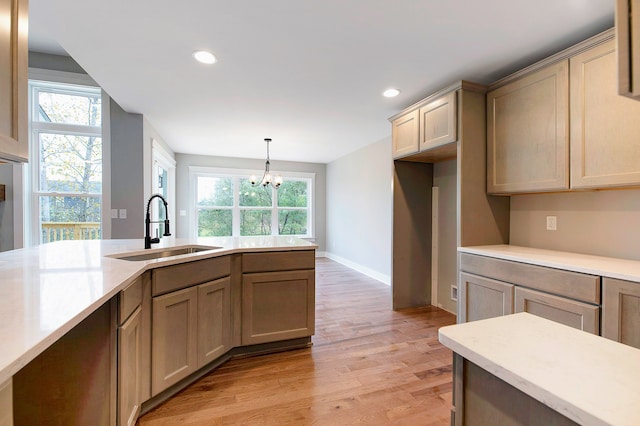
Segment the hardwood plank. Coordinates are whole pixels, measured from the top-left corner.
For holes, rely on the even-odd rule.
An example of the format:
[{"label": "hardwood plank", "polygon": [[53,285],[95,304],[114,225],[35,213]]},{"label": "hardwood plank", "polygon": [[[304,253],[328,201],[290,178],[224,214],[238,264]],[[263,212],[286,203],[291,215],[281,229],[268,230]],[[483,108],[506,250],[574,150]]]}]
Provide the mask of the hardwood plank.
[{"label": "hardwood plank", "polygon": [[173,425],[218,425],[241,424],[280,425],[390,424],[397,425],[449,425],[452,388],[452,352],[438,343],[437,332],[439,327],[455,323],[455,316],[436,307],[417,308],[395,311],[391,310],[391,296],[389,287],[328,259],[318,258],[316,266],[316,331],[311,348],[241,359],[231,360],[140,419],[138,424],[142,426]]}]

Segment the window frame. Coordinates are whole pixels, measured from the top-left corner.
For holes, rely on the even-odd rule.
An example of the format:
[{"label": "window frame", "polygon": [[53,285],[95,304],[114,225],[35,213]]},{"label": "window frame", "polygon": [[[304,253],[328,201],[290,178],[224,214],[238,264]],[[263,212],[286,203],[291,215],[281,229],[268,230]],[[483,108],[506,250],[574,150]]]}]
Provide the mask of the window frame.
[{"label": "window frame", "polygon": [[277,190],[272,190],[272,203],[271,207],[251,206],[239,206],[239,179],[247,179],[252,175],[262,175],[265,170],[237,169],[197,166],[189,166],[189,183],[190,189],[188,219],[189,217],[189,236],[193,238],[209,238],[198,236],[198,210],[203,207],[197,205],[197,194],[198,186],[197,182],[199,177],[229,177],[234,179],[233,206],[218,206],[204,207],[208,210],[232,210],[232,233],[231,238],[240,237],[240,211],[245,210],[271,210],[271,236],[279,236],[279,210],[305,210],[307,214],[307,234],[282,234],[288,236],[303,238],[315,238],[315,217],[314,213],[315,173],[305,172],[277,171],[286,180],[294,180],[307,181],[307,207],[281,207],[277,205]]},{"label": "window frame", "polygon": [[[30,68],[28,81],[29,89],[29,163],[25,175],[27,182],[25,186],[28,196],[25,197],[25,209],[27,213],[29,226],[25,226],[25,240],[29,246],[41,244],[40,213],[40,196],[66,196],[96,198],[100,199],[100,226],[101,238],[106,239],[111,237],[110,204],[110,119],[109,108],[110,98],[95,81],[85,74]],[[39,135],[42,133],[100,137],[102,146],[102,180],[100,193],[86,193],[41,191],[39,182],[40,162]],[[101,98],[101,126],[91,126],[63,123],[53,123],[34,120],[38,112],[38,106],[34,98],[40,92],[39,87],[53,89],[56,93],[75,94],[90,94],[98,93]]]}]

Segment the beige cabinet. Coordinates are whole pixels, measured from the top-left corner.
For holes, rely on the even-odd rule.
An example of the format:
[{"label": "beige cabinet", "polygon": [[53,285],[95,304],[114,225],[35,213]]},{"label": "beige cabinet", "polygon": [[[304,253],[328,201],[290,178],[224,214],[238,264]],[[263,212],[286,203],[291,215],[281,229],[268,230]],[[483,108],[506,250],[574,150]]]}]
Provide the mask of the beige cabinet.
[{"label": "beige cabinet", "polygon": [[640,349],[640,283],[607,278],[603,279],[602,328],[602,336]]},{"label": "beige cabinet", "polygon": [[186,377],[197,369],[197,305],[198,287],[191,287],[153,298],[152,341],[152,392],[154,396],[180,380]]},{"label": "beige cabinet", "polygon": [[514,298],[514,313],[526,312],[563,324],[594,334],[599,334],[599,323],[600,307],[557,296],[521,287],[516,287]]},{"label": "beige cabinet", "polygon": [[12,381],[10,377],[6,382],[0,384],[0,426],[13,426],[13,402]]},{"label": "beige cabinet", "polygon": [[294,271],[271,272],[244,274],[242,284],[243,292],[242,309],[242,345],[264,343],[310,336],[314,334],[315,326],[315,270],[296,270]]},{"label": "beige cabinet", "polygon": [[419,110],[414,110],[392,121],[392,152],[393,158],[397,158],[413,154],[418,152],[420,147],[419,140]]},{"label": "beige cabinet", "polygon": [[141,402],[140,398],[141,384],[142,361],[141,356],[142,352],[141,348],[142,342],[142,309],[140,305],[134,312],[118,330],[118,424],[130,426],[135,425],[140,412]]},{"label": "beige cabinet", "polygon": [[227,277],[198,286],[198,322],[197,326],[198,338],[198,367],[203,366],[216,359],[231,349],[231,279]]},{"label": "beige cabinet", "polygon": [[616,11],[615,22],[618,57],[618,90],[619,94],[633,98],[640,99],[640,0],[616,0]]},{"label": "beige cabinet", "polygon": [[434,100],[419,109],[419,131],[420,151],[431,149],[457,140],[457,124],[456,91],[449,93]]},{"label": "beige cabinet", "polygon": [[12,161],[28,161],[28,114],[27,107],[28,51],[27,42],[28,0],[0,0],[0,16],[2,16],[2,24],[0,28],[0,159]]},{"label": "beige cabinet", "polygon": [[510,194],[514,193],[565,190],[569,188],[568,169],[568,143],[569,121],[568,99],[569,95],[568,61],[564,60],[517,79],[487,93],[487,191],[491,194]]},{"label": "beige cabinet", "polygon": [[[422,152],[438,149],[437,157],[447,156],[449,158],[455,158],[456,147],[452,146],[444,150],[443,146],[457,141],[457,118],[458,112],[456,98],[458,92],[454,90],[444,94],[439,93],[427,99],[413,109],[399,116],[392,118],[392,155],[394,159],[405,157]],[[430,162],[434,160],[427,153],[422,161]]]},{"label": "beige cabinet", "polygon": [[462,272],[460,274],[458,304],[458,322],[461,323],[501,316],[513,313],[514,285],[504,282]]},{"label": "beige cabinet", "polygon": [[576,189],[634,186],[640,185],[640,122],[640,102],[618,95],[616,88],[616,45],[613,39],[574,56],[570,59],[571,81],[570,107],[571,111],[571,188]]}]

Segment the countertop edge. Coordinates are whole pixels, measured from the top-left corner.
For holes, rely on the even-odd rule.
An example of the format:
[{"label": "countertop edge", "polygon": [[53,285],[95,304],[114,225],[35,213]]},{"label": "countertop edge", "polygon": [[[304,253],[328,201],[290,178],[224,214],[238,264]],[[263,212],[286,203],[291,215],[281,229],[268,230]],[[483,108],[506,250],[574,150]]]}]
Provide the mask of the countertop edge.
[{"label": "countertop edge", "polygon": [[487,246],[478,246],[458,247],[458,252],[477,255],[547,267],[629,281],[640,282],[640,261],[560,251],[542,249],[508,245],[491,245]]},{"label": "countertop edge", "polygon": [[[137,278],[147,271],[158,268],[227,255],[246,253],[252,253],[286,251],[314,251],[318,250],[318,245],[311,243],[306,244],[287,246],[280,245],[268,247],[236,247],[224,248],[176,256],[170,258],[141,261],[129,261],[115,258],[111,258],[108,262],[122,262],[122,264],[131,266],[138,265],[139,269],[134,269],[126,278],[119,283],[114,285],[112,289],[88,305],[79,312],[28,349],[15,359],[0,367],[0,384],[4,383],[30,362],[46,350],[68,332],[79,324],[129,285]],[[131,250],[130,253],[143,252],[145,250]],[[102,257],[109,258],[110,254]]]}]

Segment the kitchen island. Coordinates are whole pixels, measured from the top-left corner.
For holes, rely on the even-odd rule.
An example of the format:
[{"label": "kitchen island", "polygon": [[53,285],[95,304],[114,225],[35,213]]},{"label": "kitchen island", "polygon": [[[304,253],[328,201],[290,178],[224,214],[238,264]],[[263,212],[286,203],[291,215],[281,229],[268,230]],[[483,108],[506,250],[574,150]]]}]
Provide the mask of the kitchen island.
[{"label": "kitchen island", "polygon": [[[223,291],[211,301],[225,304],[229,327],[225,354],[238,354],[237,348],[244,347],[251,353],[279,349],[278,340],[286,341],[281,347],[309,344],[313,329],[314,265],[316,245],[295,237],[243,237],[236,238],[163,239],[163,243],[156,248],[144,251],[142,240],[65,241],[0,253],[0,334],[3,338],[3,349],[0,353],[0,402],[11,396],[11,380],[20,376],[68,336],[86,328],[80,335],[94,340],[95,349],[110,355],[99,364],[112,389],[105,391],[109,400],[105,404],[108,424],[124,423],[116,400],[124,378],[117,378],[122,330],[127,331],[127,320],[139,315],[141,327],[133,329],[135,338],[150,339],[151,306],[163,306],[171,295],[195,291],[209,282]],[[271,303],[269,293],[276,288],[273,283],[299,297],[281,303],[305,303],[293,317],[285,317],[287,330],[261,329],[257,322],[264,318],[263,307],[253,308],[262,298]],[[116,258],[120,256],[153,253],[167,247],[194,245],[207,250],[155,259],[130,261]],[[185,383],[183,378],[152,394],[149,373],[143,373],[142,389],[133,390],[133,396],[143,395],[141,403],[153,397],[165,397]],[[188,366],[188,374],[193,379],[193,368],[200,371],[203,365],[217,365],[223,357],[219,356],[214,360],[198,360],[196,367]],[[139,349],[137,344],[134,355],[144,369],[150,368],[150,360],[144,358],[144,341]],[[22,391],[14,379],[14,401]],[[102,342],[90,334],[108,336],[109,342]],[[189,334],[195,333],[199,328],[188,324]],[[163,347],[170,349],[180,338],[168,343]],[[198,306],[195,298],[185,306]],[[189,311],[189,320],[198,313]],[[250,270],[243,270],[243,258],[247,266]],[[212,309],[200,309],[200,315]],[[88,365],[87,370],[94,369],[96,365]],[[135,415],[127,420],[135,423]],[[100,356],[91,356],[97,363]],[[222,273],[215,270],[220,264]],[[48,359],[40,363],[48,366]]]},{"label": "kitchen island", "polygon": [[531,425],[541,424],[624,425],[640,425],[640,369],[640,350],[523,312],[515,314],[440,328],[439,341],[454,352],[454,381],[465,380],[461,395],[454,395],[453,419],[455,425],[494,424]]}]

